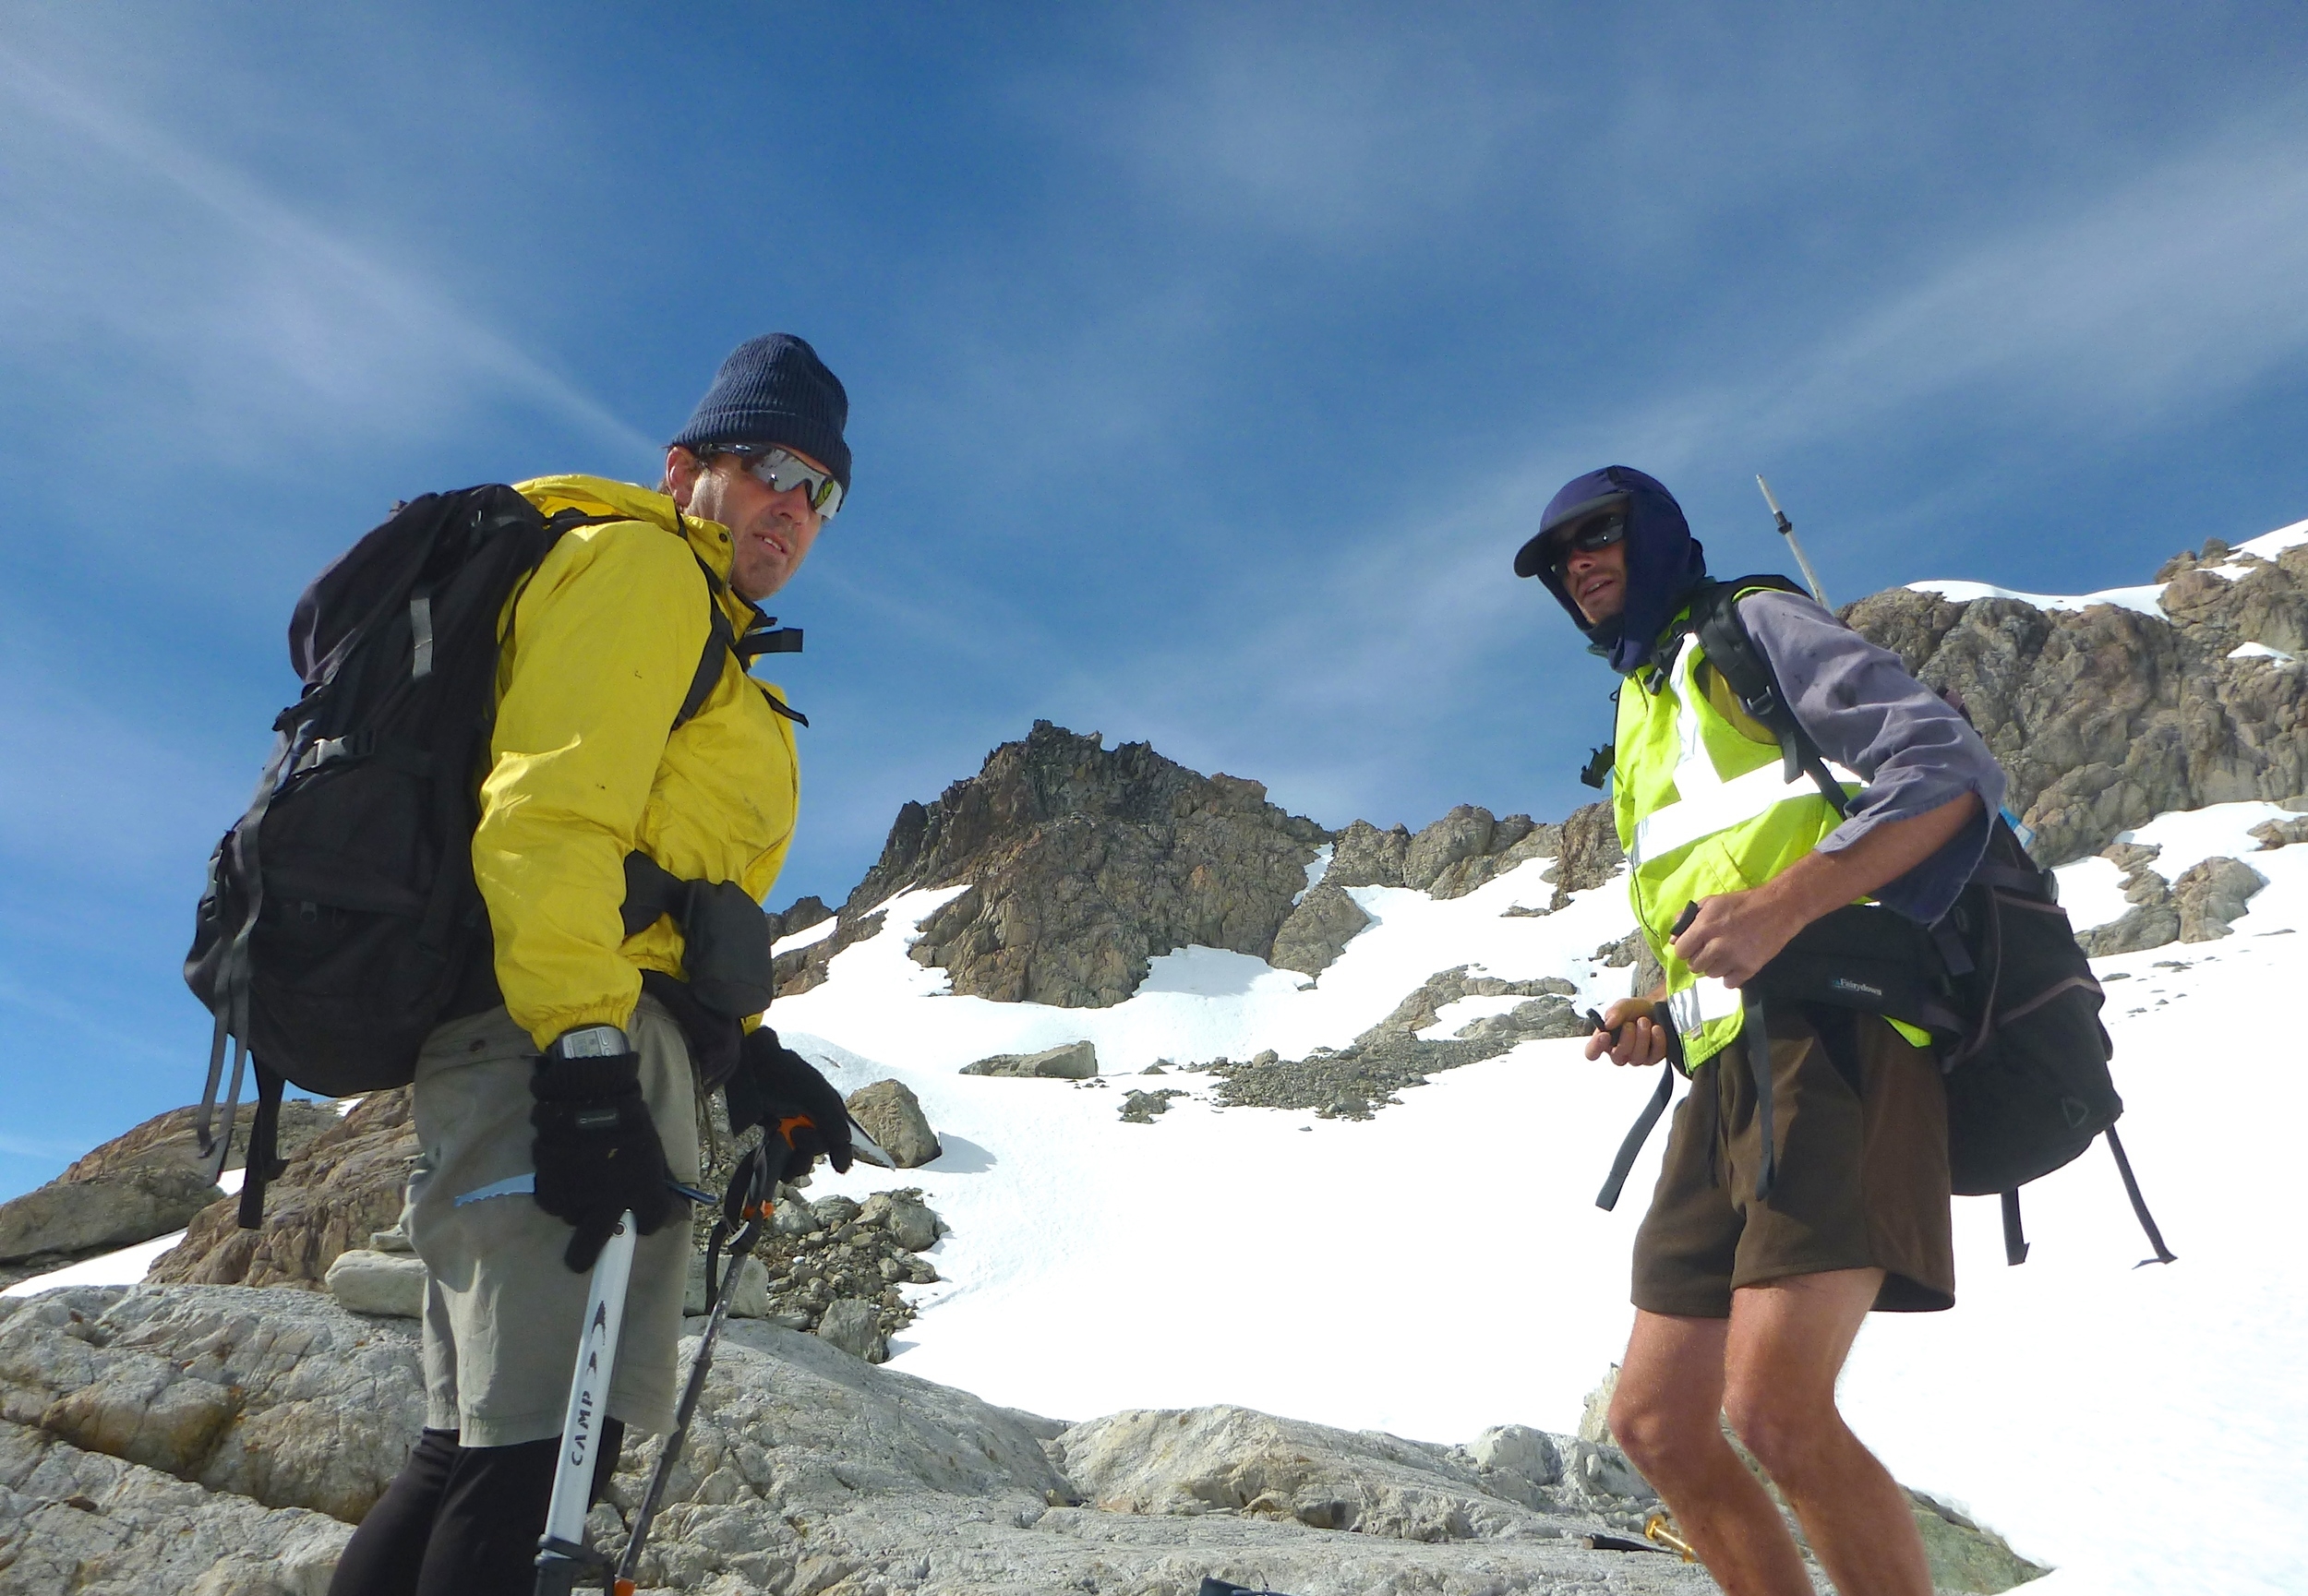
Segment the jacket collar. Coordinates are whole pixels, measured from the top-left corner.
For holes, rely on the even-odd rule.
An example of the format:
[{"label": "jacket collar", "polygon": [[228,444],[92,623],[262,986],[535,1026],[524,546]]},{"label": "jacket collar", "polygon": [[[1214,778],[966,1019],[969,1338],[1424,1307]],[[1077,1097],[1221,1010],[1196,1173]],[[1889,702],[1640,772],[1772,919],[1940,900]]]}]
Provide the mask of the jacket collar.
[{"label": "jacket collar", "polygon": [[589,515],[611,515],[655,525],[684,535],[694,553],[727,585],[734,558],[729,533],[721,523],[679,511],[669,496],[639,486],[590,475],[570,474],[540,477],[514,486],[547,517],[562,509],[576,509]]}]

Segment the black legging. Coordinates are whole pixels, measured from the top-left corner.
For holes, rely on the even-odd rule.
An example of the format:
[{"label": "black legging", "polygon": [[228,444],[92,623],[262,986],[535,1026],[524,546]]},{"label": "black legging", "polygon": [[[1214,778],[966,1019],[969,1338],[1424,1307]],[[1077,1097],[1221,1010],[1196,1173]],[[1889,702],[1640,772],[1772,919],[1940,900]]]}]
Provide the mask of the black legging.
[{"label": "black legging", "polygon": [[[535,1581],[535,1561],[543,1530],[559,1443],[558,1438],[498,1447],[461,1448],[457,1431],[425,1429],[403,1470],[363,1519],[342,1556],[329,1588],[329,1596],[531,1596]],[[624,1427],[620,1420],[606,1420],[590,1500],[598,1500],[616,1464]]]}]

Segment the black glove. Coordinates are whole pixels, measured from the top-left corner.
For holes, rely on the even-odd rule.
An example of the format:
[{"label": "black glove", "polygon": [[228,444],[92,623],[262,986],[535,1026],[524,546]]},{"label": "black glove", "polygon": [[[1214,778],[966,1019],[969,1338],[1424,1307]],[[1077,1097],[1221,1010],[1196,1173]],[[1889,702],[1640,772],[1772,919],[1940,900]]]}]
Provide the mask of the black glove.
[{"label": "black glove", "polygon": [[[782,1046],[774,1029],[762,1026],[744,1038],[738,1068],[724,1088],[733,1134],[757,1124],[763,1127],[763,1145],[771,1149],[771,1179],[782,1182],[806,1172],[816,1156],[824,1154],[836,1172],[846,1171],[852,1164],[848,1115],[842,1097],[818,1071],[798,1054]],[[786,1156],[782,1169],[776,1163],[780,1151]]]},{"label": "black glove", "polygon": [[[614,1027],[599,1026],[571,1033],[556,1042],[533,1071],[535,1198],[539,1208],[574,1227],[563,1260],[573,1272],[589,1272],[625,1211],[632,1211],[639,1234],[653,1234],[670,1217],[673,1202],[662,1145],[638,1083],[639,1057],[630,1050],[572,1057],[555,1056],[573,1036],[595,1039],[595,1047],[624,1042]],[[604,1032],[615,1041],[599,1042]]]}]

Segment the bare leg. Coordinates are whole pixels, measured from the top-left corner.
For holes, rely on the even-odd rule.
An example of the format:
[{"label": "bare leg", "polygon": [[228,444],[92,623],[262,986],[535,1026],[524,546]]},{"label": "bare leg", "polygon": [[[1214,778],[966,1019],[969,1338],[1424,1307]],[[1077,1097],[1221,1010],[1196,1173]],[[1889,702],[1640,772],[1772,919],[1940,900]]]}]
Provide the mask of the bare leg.
[{"label": "bare leg", "polygon": [[1664,1315],[1639,1310],[1609,1415],[1612,1434],[1673,1511],[1677,1526],[1728,1596],[1812,1596],[1813,1588],[1797,1549],[1776,1506],[1723,1435],[1719,1422],[1725,1392],[1726,1346],[1733,1321]]},{"label": "bare leg", "polygon": [[1734,1427],[1790,1501],[1821,1563],[1842,1596],[1930,1596],[1932,1588],[1923,1546],[1907,1501],[1889,1473],[1845,1426],[1833,1400],[1837,1376],[1881,1283],[1882,1271],[1871,1268],[1822,1272],[1737,1290],[1725,1346],[1724,1405]]}]

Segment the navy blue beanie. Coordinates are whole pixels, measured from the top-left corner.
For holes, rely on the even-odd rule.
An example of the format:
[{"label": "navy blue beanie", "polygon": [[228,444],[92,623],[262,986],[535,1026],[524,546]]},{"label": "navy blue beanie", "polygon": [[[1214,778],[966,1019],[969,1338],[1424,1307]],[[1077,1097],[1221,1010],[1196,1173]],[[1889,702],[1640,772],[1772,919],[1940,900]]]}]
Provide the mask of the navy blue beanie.
[{"label": "navy blue beanie", "polygon": [[[1632,468],[1613,465],[1575,477],[1555,495],[1543,512],[1540,529],[1520,549],[1513,564],[1518,576],[1538,576],[1590,640],[1591,648],[1622,675],[1639,670],[1650,660],[1660,634],[1691,588],[1706,576],[1703,547],[1692,535],[1677,501],[1659,481]],[[1556,530],[1611,509],[1628,515],[1626,605],[1619,615],[1591,626],[1545,555],[1545,540]]]},{"label": "navy blue beanie", "polygon": [[770,333],[741,343],[726,360],[685,426],[669,444],[703,454],[716,445],[749,443],[784,446],[805,453],[830,470],[847,496],[850,486],[851,455],[843,435],[848,407],[845,389],[807,342],[789,333]]}]

